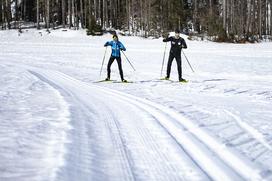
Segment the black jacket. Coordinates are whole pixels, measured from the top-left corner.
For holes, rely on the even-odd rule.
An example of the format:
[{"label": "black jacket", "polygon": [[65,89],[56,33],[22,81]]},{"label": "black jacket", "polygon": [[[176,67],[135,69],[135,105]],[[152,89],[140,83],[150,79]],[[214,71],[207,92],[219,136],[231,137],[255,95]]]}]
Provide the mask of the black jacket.
[{"label": "black jacket", "polygon": [[163,38],[163,42],[166,42],[171,41],[171,48],[170,53],[174,54],[175,55],[181,55],[181,52],[182,48],[185,48],[186,50],[187,46],[187,45],[184,39],[180,37],[181,38],[177,39],[174,37],[169,37],[164,39]]}]

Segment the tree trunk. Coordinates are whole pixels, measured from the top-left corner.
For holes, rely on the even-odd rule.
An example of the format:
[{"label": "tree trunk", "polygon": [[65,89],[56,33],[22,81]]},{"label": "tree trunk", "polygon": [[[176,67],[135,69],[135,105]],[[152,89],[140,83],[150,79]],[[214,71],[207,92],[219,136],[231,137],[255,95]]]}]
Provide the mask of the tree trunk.
[{"label": "tree trunk", "polygon": [[98,18],[97,11],[97,1],[95,0],[93,0],[93,6],[95,8],[93,8],[95,20],[96,19]]},{"label": "tree trunk", "polygon": [[75,2],[76,1],[72,0],[71,9],[72,7],[72,23],[74,27],[76,25],[74,25],[76,21],[75,18]]},{"label": "tree trunk", "polygon": [[24,0],[24,18],[26,21],[26,17],[27,7],[27,0]]},{"label": "tree trunk", "polygon": [[37,0],[36,3],[37,3],[36,6],[36,20],[37,26],[36,24],[38,30],[39,28],[40,30],[39,17],[40,16],[39,9],[39,0]]},{"label": "tree trunk", "polygon": [[68,0],[68,14],[69,18],[68,16],[69,22],[69,27],[70,29],[73,25],[72,24],[72,0]]},{"label": "tree trunk", "polygon": [[100,17],[102,17],[101,21],[102,25],[102,29],[105,29],[106,27],[106,0],[103,0],[102,3],[102,16]]},{"label": "tree trunk", "polygon": [[46,0],[46,28],[49,29],[50,27],[50,0]]},{"label": "tree trunk", "polygon": [[66,22],[66,4],[65,0],[62,0],[62,5],[61,3],[62,7],[62,24],[63,28],[65,28]]},{"label": "tree trunk", "polygon": [[83,4],[83,0],[80,0],[80,18],[81,28],[82,28],[86,27],[84,25],[84,15]]},{"label": "tree trunk", "polygon": [[209,0],[209,15],[212,16],[213,12],[213,7],[212,0]]},{"label": "tree trunk", "polygon": [[11,12],[11,4],[9,3],[12,3],[8,0],[5,0],[5,5],[6,3],[5,8],[5,12],[6,22],[9,30],[10,28],[11,30],[11,23],[10,25],[12,17]]},{"label": "tree trunk", "polygon": [[262,37],[262,0],[258,0],[258,5],[259,9],[258,7],[259,11],[258,9],[258,16],[259,21],[258,32],[260,40]]},{"label": "tree trunk", "polygon": [[0,1],[0,20],[2,30],[3,28],[3,22],[4,24],[3,17],[3,10],[2,1]]},{"label": "tree trunk", "polygon": [[268,28],[268,35],[272,35],[272,8],[271,10],[272,6],[271,8],[272,2],[272,0],[269,0],[267,6],[268,6],[267,9],[267,16],[268,20],[267,18]]},{"label": "tree trunk", "polygon": [[130,35],[130,5],[129,0],[126,0],[126,8],[127,12],[126,10],[127,15],[126,20],[127,18],[127,28],[129,32]]},{"label": "tree trunk", "polygon": [[223,0],[223,27],[226,32],[227,27],[226,29],[226,0]]},{"label": "tree trunk", "polygon": [[272,37],[272,0],[270,2],[270,34]]},{"label": "tree trunk", "polygon": [[74,13],[75,13],[74,16],[74,21],[76,25],[76,28],[78,31],[79,27],[79,18],[80,16],[78,12],[78,3],[75,3],[74,1],[74,10],[75,8]]},{"label": "tree trunk", "polygon": [[15,0],[15,29],[19,28],[18,27],[17,25],[18,21],[18,10],[17,12],[18,8],[18,0]]},{"label": "tree trunk", "polygon": [[103,15],[103,8],[101,11],[101,1],[103,0],[98,0],[98,14],[97,12],[98,16],[98,22],[99,20],[101,27],[103,24],[103,19],[102,21]]}]

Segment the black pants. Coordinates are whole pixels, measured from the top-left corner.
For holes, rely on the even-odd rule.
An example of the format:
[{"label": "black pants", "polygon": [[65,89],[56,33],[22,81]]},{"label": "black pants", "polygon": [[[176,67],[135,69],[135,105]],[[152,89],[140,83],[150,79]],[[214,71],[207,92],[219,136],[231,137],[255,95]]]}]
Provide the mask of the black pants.
[{"label": "black pants", "polygon": [[107,68],[107,78],[111,79],[110,78],[111,70],[111,66],[115,59],[117,60],[119,71],[121,79],[122,80],[124,80],[122,66],[121,61],[121,57],[115,57],[111,56],[108,63]]},{"label": "black pants", "polygon": [[175,58],[177,63],[177,66],[179,78],[180,81],[182,78],[182,66],[181,55],[176,55],[172,53],[170,53],[168,61],[167,70],[167,77],[169,78],[170,76],[171,68],[174,57]]}]

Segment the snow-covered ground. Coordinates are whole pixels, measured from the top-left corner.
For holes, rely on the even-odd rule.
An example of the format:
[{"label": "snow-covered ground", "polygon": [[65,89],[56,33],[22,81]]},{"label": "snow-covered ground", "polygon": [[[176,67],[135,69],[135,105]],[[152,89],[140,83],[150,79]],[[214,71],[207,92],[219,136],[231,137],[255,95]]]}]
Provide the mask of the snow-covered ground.
[{"label": "snow-covered ground", "polygon": [[[161,39],[150,40],[137,37],[119,37],[127,49],[126,54],[138,71],[134,72],[123,56],[123,67],[126,79],[133,81],[133,84],[111,83],[96,83],[106,76],[105,63],[102,77],[98,77],[105,49],[102,44],[111,39],[111,34],[100,37],[86,37],[84,31],[53,31],[49,34],[44,31],[24,30],[20,37],[16,31],[0,31],[0,180],[10,181],[21,180],[72,180],[164,180],[272,180],[272,60],[272,43],[250,44],[233,44],[187,41],[188,49],[184,51],[195,70],[193,74],[183,57],[183,77],[190,80],[188,84],[176,83],[177,77],[176,65],[173,61],[171,78],[173,82],[159,80],[164,47]],[[116,63],[112,67],[112,79],[120,80]],[[110,53],[108,49],[106,57],[107,62]]]}]

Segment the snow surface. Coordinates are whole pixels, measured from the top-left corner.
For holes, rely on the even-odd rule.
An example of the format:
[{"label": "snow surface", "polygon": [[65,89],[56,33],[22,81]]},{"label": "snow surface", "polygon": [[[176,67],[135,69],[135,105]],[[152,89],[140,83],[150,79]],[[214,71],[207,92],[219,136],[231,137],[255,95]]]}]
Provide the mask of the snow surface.
[{"label": "snow surface", "polygon": [[[150,40],[137,37],[119,37],[127,49],[126,54],[137,70],[135,73],[123,56],[123,66],[125,78],[135,82],[131,84],[111,83],[96,83],[106,76],[105,63],[102,77],[98,77],[105,49],[102,44],[111,39],[111,34],[100,37],[86,37],[84,31],[66,31],[58,30],[48,33],[42,30],[25,30],[19,37],[17,31],[0,31],[0,180],[36,180],[164,180],[272,180],[272,117],[271,113],[272,101],[272,43],[250,44],[232,44],[190,41],[186,39],[189,48],[184,51],[195,70],[193,74],[183,56],[183,76],[190,81],[186,84],[177,83],[176,65],[173,61],[171,81],[159,81],[162,59],[165,45],[161,39]],[[112,67],[112,80],[120,80],[116,63]],[[107,61],[110,54],[109,49],[106,56]],[[169,43],[166,50],[168,57]]]}]

